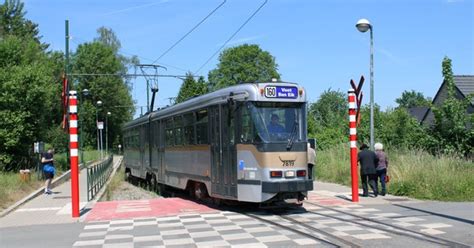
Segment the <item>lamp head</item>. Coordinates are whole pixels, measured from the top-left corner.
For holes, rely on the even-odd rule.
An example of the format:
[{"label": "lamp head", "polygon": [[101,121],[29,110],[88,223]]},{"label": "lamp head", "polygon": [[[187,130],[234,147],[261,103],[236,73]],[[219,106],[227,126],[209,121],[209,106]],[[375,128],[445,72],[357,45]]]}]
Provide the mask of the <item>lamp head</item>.
[{"label": "lamp head", "polygon": [[89,94],[89,90],[87,89],[83,89],[82,92],[83,97],[84,96],[88,96]]},{"label": "lamp head", "polygon": [[102,101],[99,100],[95,103],[97,103],[97,106],[101,106],[102,105]]},{"label": "lamp head", "polygon": [[364,33],[365,32],[372,28],[371,24],[370,23],[367,19],[361,19],[357,22],[356,26],[359,31]]}]

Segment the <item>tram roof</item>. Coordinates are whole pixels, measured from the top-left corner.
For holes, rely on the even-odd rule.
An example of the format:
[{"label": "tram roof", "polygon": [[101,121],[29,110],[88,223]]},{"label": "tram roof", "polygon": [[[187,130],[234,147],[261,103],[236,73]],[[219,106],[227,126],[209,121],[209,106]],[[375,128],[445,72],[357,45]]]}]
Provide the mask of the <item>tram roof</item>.
[{"label": "tram roof", "polygon": [[[253,83],[241,84],[228,87],[222,89],[189,99],[183,102],[167,107],[161,108],[141,117],[131,121],[124,125],[127,127],[134,126],[148,119],[151,114],[151,119],[164,118],[174,115],[206,107],[212,105],[226,102],[230,97],[235,101],[253,101],[276,102],[306,102],[306,93],[303,87],[295,83],[283,82],[279,82]],[[266,87],[278,87],[281,92],[281,88],[289,89],[292,88],[296,88],[296,98],[286,97],[267,97],[264,92]]]}]

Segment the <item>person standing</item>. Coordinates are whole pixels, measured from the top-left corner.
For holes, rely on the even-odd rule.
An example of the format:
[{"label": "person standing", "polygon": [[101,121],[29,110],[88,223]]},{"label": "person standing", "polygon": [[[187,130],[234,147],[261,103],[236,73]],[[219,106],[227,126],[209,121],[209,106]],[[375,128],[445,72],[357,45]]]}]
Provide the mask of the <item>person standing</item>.
[{"label": "person standing", "polygon": [[368,146],[366,144],[362,144],[360,148],[361,151],[358,154],[358,161],[360,164],[360,172],[363,191],[363,197],[368,197],[368,187],[367,183],[369,183],[373,191],[375,197],[379,196],[378,193],[376,182],[377,179],[376,168],[378,161],[376,154],[372,151],[368,150]]},{"label": "person standing", "polygon": [[42,154],[42,156],[41,161],[43,165],[43,171],[45,180],[46,178],[45,185],[45,190],[44,194],[52,194],[51,187],[51,182],[55,174],[54,159],[53,160],[54,149],[50,148],[47,152]]},{"label": "person standing", "polygon": [[381,186],[381,194],[383,197],[386,193],[386,177],[388,164],[388,160],[386,154],[384,153],[383,144],[377,142],[374,146],[376,155],[378,159],[378,163],[376,169],[377,178],[376,183],[377,189],[378,187],[378,182],[377,182],[379,179]]},{"label": "person standing", "polygon": [[308,179],[311,179],[312,181],[314,174],[313,169],[315,164],[316,154],[315,150],[314,150],[311,146],[309,142],[307,146],[307,150],[308,168]]}]

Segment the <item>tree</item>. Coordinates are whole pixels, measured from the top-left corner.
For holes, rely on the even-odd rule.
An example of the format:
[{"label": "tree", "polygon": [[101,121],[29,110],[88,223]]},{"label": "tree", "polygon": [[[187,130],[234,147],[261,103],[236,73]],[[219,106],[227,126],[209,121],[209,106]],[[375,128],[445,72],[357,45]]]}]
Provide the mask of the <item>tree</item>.
[{"label": "tree", "polygon": [[377,131],[377,141],[381,142],[387,146],[402,148],[423,148],[428,137],[426,130],[420,125],[416,119],[411,116],[405,108],[397,108],[395,109],[389,109],[384,112],[380,112],[380,120]]},{"label": "tree", "polygon": [[444,57],[442,64],[442,71],[448,92],[448,96],[441,106],[434,106],[433,111],[435,119],[431,132],[434,138],[430,145],[433,152],[440,150],[446,153],[458,153],[466,156],[474,153],[474,130],[472,129],[474,116],[466,113],[471,99],[468,97],[462,100],[456,98],[455,88],[452,69],[451,61],[448,57]]},{"label": "tree", "polygon": [[56,113],[60,107],[60,82],[57,70],[60,60],[57,53],[46,54],[39,43],[32,39],[25,39],[11,34],[0,41],[0,120],[0,154],[0,169],[11,170],[31,165],[31,147],[34,141],[46,141],[49,130],[58,126],[60,121],[60,115]]},{"label": "tree", "polygon": [[278,65],[276,64],[275,59],[269,52],[263,50],[257,45],[251,45],[246,44],[235,47],[226,49],[219,55],[219,63],[216,69],[210,71],[208,77],[209,82],[213,90],[214,90],[241,83],[249,83],[269,81],[273,78],[280,79],[280,76],[277,70]]},{"label": "tree", "polygon": [[[6,36],[11,35],[16,36],[22,39],[29,40],[31,39],[40,44],[40,38],[39,34],[38,25],[29,20],[25,19],[24,3],[20,2],[20,0],[5,0],[4,4],[0,5],[0,39],[4,39]],[[44,50],[49,46],[46,44],[42,44],[41,48]]]},{"label": "tree", "polygon": [[189,98],[207,93],[207,85],[205,82],[203,77],[200,77],[198,81],[195,81],[194,78],[191,73],[187,73],[184,81],[182,85],[176,98],[176,99],[175,103],[179,103],[184,101]]},{"label": "tree", "polygon": [[395,100],[398,105],[399,108],[405,108],[407,109],[413,107],[429,107],[431,102],[431,99],[427,98],[424,97],[423,93],[412,90],[413,91],[405,91],[403,92],[401,97]]},{"label": "tree", "polygon": [[339,91],[328,89],[321,94],[317,102],[313,103],[310,107],[308,119],[309,135],[317,138],[318,142],[318,148],[324,149],[348,140],[347,132],[348,128],[347,116],[348,110],[348,105],[345,94]]},{"label": "tree", "polygon": [[[96,127],[95,123],[97,114],[99,122],[107,120],[109,147],[116,146],[121,139],[121,128],[124,123],[132,118],[134,111],[133,102],[127,82],[121,76],[82,76],[73,78],[77,83],[76,87],[79,93],[84,89],[89,89],[89,97],[83,97],[79,112],[82,122],[83,141],[85,146],[95,147],[96,143]],[[99,28],[98,33],[99,37],[93,42],[80,44],[72,57],[73,71],[77,73],[118,74],[127,72],[126,58],[118,53],[120,43],[112,30],[104,28]],[[103,105],[99,107],[96,102],[101,100]],[[111,111],[111,115],[106,114]]]}]

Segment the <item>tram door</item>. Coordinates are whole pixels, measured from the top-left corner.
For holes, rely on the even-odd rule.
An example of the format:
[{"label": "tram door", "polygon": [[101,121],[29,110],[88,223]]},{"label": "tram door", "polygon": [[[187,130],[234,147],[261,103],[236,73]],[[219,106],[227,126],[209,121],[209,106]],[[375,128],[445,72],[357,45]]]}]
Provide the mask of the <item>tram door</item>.
[{"label": "tram door", "polygon": [[158,154],[158,165],[159,163],[158,170],[158,181],[160,182],[164,182],[165,180],[164,171],[165,173],[164,163],[165,143],[165,135],[166,137],[165,130],[165,125],[164,121],[160,120],[159,121],[159,130],[160,136],[159,134]]},{"label": "tram door", "polygon": [[210,108],[210,123],[211,130],[210,134],[211,138],[212,160],[211,178],[212,186],[212,193],[231,199],[237,198],[237,178],[236,157],[235,140],[234,136],[235,125],[234,114],[229,109],[227,103],[222,105],[216,106]]}]

